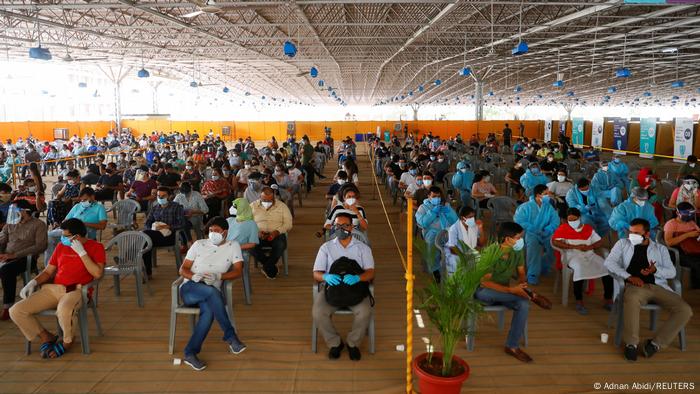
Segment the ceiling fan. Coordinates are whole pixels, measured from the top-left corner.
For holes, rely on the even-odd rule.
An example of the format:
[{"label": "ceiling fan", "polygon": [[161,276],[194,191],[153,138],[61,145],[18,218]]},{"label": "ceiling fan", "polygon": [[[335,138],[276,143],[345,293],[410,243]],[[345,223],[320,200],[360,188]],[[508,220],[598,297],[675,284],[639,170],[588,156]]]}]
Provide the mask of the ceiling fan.
[{"label": "ceiling fan", "polygon": [[219,13],[223,11],[220,7],[217,6],[215,0],[211,0],[201,1],[198,0],[193,2],[198,6],[199,10],[186,14],[185,14],[180,17],[187,18],[193,18],[200,15],[204,13],[213,14]]},{"label": "ceiling fan", "polygon": [[269,5],[258,3],[253,5],[247,4],[245,2],[233,3],[229,3],[225,6],[217,6],[217,5],[215,0],[192,0],[199,9],[198,10],[187,14],[181,15],[182,18],[193,18],[204,13],[211,14],[216,14],[233,9],[255,9],[269,7],[276,7],[278,4],[272,3]]},{"label": "ceiling fan", "polygon": [[90,61],[105,60],[109,58],[107,57],[102,57],[82,58],[76,58],[72,57],[69,51],[66,51],[66,52],[65,56],[61,57],[61,60],[65,62],[84,61]]}]

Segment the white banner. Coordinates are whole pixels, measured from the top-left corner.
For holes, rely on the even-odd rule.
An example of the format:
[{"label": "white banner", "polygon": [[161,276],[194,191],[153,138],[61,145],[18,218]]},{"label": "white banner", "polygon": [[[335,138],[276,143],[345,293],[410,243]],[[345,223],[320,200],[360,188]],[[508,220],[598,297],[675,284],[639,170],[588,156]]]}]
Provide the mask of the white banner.
[{"label": "white banner", "polygon": [[674,148],[674,156],[676,157],[675,162],[684,163],[687,157],[692,154],[693,138],[693,122],[692,118],[680,117],[682,118],[675,118]]},{"label": "white banner", "polygon": [[604,123],[604,119],[593,119],[592,122],[592,134],[591,145],[595,148],[601,148],[603,143]]},{"label": "white banner", "polygon": [[546,119],[544,125],[544,141],[547,142],[551,141],[552,135],[552,120],[550,119]]}]

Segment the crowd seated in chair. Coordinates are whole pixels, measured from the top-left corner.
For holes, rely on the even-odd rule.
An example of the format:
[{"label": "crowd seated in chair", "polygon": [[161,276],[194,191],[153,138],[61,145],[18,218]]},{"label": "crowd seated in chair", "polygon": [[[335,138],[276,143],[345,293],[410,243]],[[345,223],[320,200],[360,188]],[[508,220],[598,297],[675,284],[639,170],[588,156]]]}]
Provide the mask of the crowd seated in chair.
[{"label": "crowd seated in chair", "polygon": [[269,279],[274,279],[278,273],[276,263],[283,254],[287,247],[287,239],[286,235],[292,228],[292,217],[288,207],[283,203],[275,198],[275,194],[273,189],[269,187],[264,187],[261,191],[260,199],[251,204],[254,219],[259,229],[259,243],[253,250],[255,258],[262,263],[262,273]]},{"label": "crowd seated in chair", "polygon": [[145,221],[143,232],[150,238],[153,243],[153,248],[144,254],[144,261],[146,268],[146,273],[150,280],[152,273],[153,262],[152,257],[158,247],[169,246],[174,246],[176,243],[176,232],[185,228],[185,221],[184,208],[180,204],[170,201],[172,190],[164,186],[157,189],[157,200],[149,212]]},{"label": "crowd seated in chair", "polygon": [[[339,213],[334,220],[336,238],[326,242],[319,249],[313,268],[313,279],[319,284],[320,294],[314,297],[312,312],[315,325],[321,333],[329,349],[328,358],[337,359],[347,343],[350,360],[360,360],[361,354],[359,347],[369,326],[372,312],[372,308],[369,293],[359,302],[353,305],[336,306],[329,303],[326,296],[329,287],[339,286],[335,291],[346,289],[355,286],[367,286],[374,279],[374,261],[371,250],[367,245],[354,239],[352,235],[353,225],[351,216],[346,213]],[[354,317],[351,331],[347,335],[345,344],[332,323],[331,317],[340,307],[348,307],[352,312]],[[332,267],[341,257],[354,261],[360,269],[357,273],[341,275],[332,272]]]},{"label": "crowd seated in chair", "polygon": [[224,334],[223,339],[231,353],[238,354],[245,350],[246,346],[239,338],[228,314],[221,291],[222,281],[233,280],[242,275],[243,258],[238,242],[227,239],[229,227],[228,222],[222,217],[214,217],[209,221],[207,230],[208,238],[196,241],[188,251],[180,270],[180,275],[184,278],[184,282],[180,288],[180,293],[185,306],[199,306],[199,316],[193,332],[184,350],[183,362],[198,371],[206,369],[206,364],[198,358],[203,343],[214,320],[218,322]]},{"label": "crowd seated in chair", "polygon": [[9,308],[14,304],[16,293],[16,282],[19,275],[26,272],[27,266],[27,256],[37,256],[45,250],[47,245],[47,227],[44,222],[32,216],[32,205],[25,200],[17,200],[12,203],[8,210],[7,222],[0,232],[0,276],[3,289],[3,310],[0,320],[9,320]]},{"label": "crowd seated in chair", "polygon": [[546,185],[540,183],[534,187],[529,201],[520,205],[516,210],[514,217],[514,221],[524,228],[526,232],[525,238],[527,266],[527,282],[533,286],[539,284],[540,276],[551,272],[553,268],[553,256],[550,239],[554,231],[559,225],[560,221],[552,202]]},{"label": "crowd seated in chair", "polygon": [[[492,268],[492,272],[485,275],[480,286],[475,293],[475,298],[487,305],[502,305],[514,311],[510,328],[504,348],[505,353],[514,357],[519,361],[528,363],[534,360],[518,346],[528,322],[530,297],[526,290],[528,286],[526,279],[523,251],[525,244],[525,231],[519,224],[511,222],[501,224],[498,234],[498,240],[503,255],[497,265]],[[511,279],[514,275],[518,277],[516,285],[511,285]]]},{"label": "crowd seated in chair", "polygon": [[666,222],[663,229],[664,241],[667,247],[679,249],[680,266],[691,268],[691,288],[696,289],[700,288],[700,228],[696,221],[697,216],[696,209],[689,202],[682,202],[677,205],[676,217]]},{"label": "crowd seated in chair", "polygon": [[[677,273],[666,247],[657,243],[651,239],[651,228],[648,219],[636,218],[631,221],[628,229],[630,238],[619,239],[604,262],[605,266],[617,281],[618,299],[618,308],[622,307],[621,318],[618,325],[618,330],[623,330],[622,339],[625,343],[624,358],[629,361],[636,361],[640,350],[645,357],[651,357],[657,352],[666,348],[677,334],[684,328],[692,315],[692,309],[682,298],[679,292],[679,285],[673,285],[678,288],[674,291],[668,286],[668,280],[676,278]],[[639,322],[640,308],[649,303],[654,303],[670,312],[670,316],[653,337],[640,344],[639,331]],[[619,326],[622,322],[623,329]]]},{"label": "crowd seated in chair", "polygon": [[[573,285],[576,302],[576,311],[582,315],[586,315],[588,311],[583,302],[583,289],[585,281],[601,278],[604,289],[604,307],[608,310],[612,310],[613,281],[604,265],[604,259],[594,251],[602,247],[603,240],[595,231],[591,225],[582,223],[580,210],[570,207],[567,212],[567,222],[562,224],[557,228],[552,236],[552,245],[560,251],[561,257],[562,270],[569,269],[573,271]],[[568,287],[562,283],[562,291],[568,291]]]},{"label": "crowd seated in chair", "polygon": [[[38,335],[42,343],[41,348],[42,358],[58,358],[71,348],[74,339],[76,311],[82,306],[83,300],[81,288],[102,277],[104,266],[106,260],[104,246],[99,242],[86,238],[87,228],[78,218],[65,220],[61,225],[62,233],[61,242],[56,248],[44,270],[27,284],[20,292],[20,296],[23,300],[13,306],[10,310],[10,317],[28,341],[33,341]],[[35,315],[45,310],[55,308],[62,335],[61,339],[42,327]]]},{"label": "crowd seated in chair", "polygon": [[[87,238],[92,239],[97,239],[97,232],[105,229],[108,221],[106,210],[102,204],[96,201],[96,192],[90,187],[86,187],[79,192],[79,203],[74,205],[66,216],[66,219],[76,218],[82,221],[85,225],[87,229]],[[45,254],[45,264],[47,264],[56,246],[59,242],[63,231],[59,228],[48,231],[48,248]]]}]

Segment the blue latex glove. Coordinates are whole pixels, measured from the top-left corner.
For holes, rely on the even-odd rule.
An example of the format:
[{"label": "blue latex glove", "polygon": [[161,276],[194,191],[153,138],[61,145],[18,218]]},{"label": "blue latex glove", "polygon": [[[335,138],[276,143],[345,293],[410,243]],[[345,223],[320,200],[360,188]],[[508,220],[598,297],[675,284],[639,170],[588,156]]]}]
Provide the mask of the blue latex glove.
[{"label": "blue latex glove", "polygon": [[437,215],[441,212],[441,207],[442,207],[441,205],[437,205],[432,208],[432,212]]},{"label": "blue latex glove", "polygon": [[335,274],[329,274],[327,273],[323,275],[323,279],[328,285],[333,286],[337,285],[341,283],[341,278],[339,275]]},{"label": "blue latex glove", "polygon": [[343,280],[344,283],[351,286],[357,284],[359,281],[360,283],[360,276],[356,275],[352,275],[348,274],[349,275],[344,275]]}]

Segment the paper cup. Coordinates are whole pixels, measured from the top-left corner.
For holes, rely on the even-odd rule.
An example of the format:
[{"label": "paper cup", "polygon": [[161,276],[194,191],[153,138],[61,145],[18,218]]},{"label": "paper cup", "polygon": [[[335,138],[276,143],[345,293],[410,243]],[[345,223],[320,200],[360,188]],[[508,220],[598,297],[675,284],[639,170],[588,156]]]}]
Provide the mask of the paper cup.
[{"label": "paper cup", "polygon": [[608,334],[606,333],[601,333],[601,334],[600,338],[602,343],[607,343],[608,341]]},{"label": "paper cup", "polygon": [[179,358],[174,358],[173,361],[173,365],[177,366],[181,365],[181,359]]},{"label": "paper cup", "polygon": [[402,344],[398,344],[400,345],[396,345],[396,351],[401,352],[405,351],[405,346]]}]

